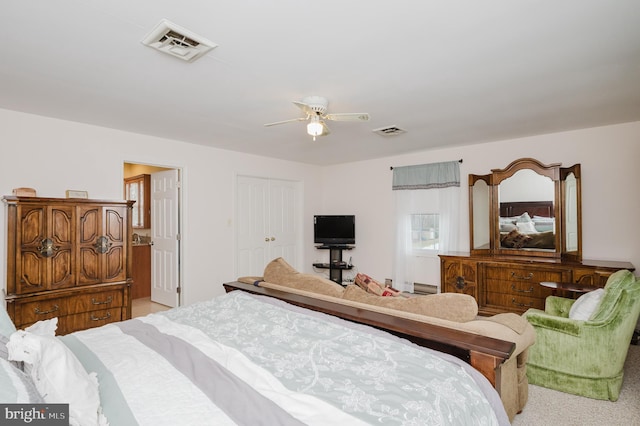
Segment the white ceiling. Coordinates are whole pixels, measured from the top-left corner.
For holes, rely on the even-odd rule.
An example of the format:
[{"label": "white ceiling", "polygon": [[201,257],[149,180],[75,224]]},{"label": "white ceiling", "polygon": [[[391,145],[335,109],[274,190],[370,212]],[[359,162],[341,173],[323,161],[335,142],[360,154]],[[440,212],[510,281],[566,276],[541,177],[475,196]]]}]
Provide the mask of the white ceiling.
[{"label": "white ceiling", "polygon": [[[322,165],[375,158],[433,148],[467,144],[640,120],[640,0],[493,0],[439,1],[325,0],[321,1],[197,0],[3,0],[0,17],[0,108],[10,109],[227,149]],[[164,18],[220,45],[191,64],[146,47],[140,41]],[[369,112],[370,122],[328,122],[332,133],[313,142],[300,121],[267,128],[263,124],[304,115],[292,102],[312,94],[329,98],[328,112]],[[394,125],[408,131],[402,135],[382,137],[371,130]]]}]

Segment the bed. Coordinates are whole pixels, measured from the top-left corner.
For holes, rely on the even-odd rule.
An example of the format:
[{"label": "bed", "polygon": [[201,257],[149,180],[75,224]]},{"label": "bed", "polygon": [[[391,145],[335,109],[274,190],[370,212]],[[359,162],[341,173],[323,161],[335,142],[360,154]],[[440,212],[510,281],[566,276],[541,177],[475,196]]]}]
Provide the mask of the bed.
[{"label": "bed", "polygon": [[68,402],[71,424],[149,425],[202,424],[278,425],[375,424],[388,425],[449,424],[509,424],[498,394],[480,372],[456,357],[420,346],[381,330],[289,304],[274,298],[233,291],[209,301],[62,336],[52,336],[55,320],[48,320],[27,331],[6,332],[0,327],[0,339],[9,340],[5,357],[22,362],[31,371],[28,375],[0,355],[1,402]]},{"label": "bed", "polygon": [[556,242],[554,209],[552,201],[526,201],[522,202],[500,202],[500,209],[499,225],[500,229],[500,241],[501,247],[521,249],[554,250]]}]

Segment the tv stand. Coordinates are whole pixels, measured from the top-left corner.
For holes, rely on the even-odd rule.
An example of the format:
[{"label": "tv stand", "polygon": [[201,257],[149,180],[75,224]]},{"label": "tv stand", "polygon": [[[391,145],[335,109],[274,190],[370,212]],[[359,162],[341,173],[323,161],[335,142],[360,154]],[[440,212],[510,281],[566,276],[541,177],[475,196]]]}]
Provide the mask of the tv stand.
[{"label": "tv stand", "polygon": [[342,254],[343,250],[350,250],[354,248],[354,246],[342,245],[321,245],[316,247],[317,249],[324,250],[330,250],[330,263],[314,263],[313,266],[317,268],[325,269],[329,269],[329,275],[331,280],[342,285],[343,282],[342,275],[343,270],[351,270],[353,266],[343,261]]}]

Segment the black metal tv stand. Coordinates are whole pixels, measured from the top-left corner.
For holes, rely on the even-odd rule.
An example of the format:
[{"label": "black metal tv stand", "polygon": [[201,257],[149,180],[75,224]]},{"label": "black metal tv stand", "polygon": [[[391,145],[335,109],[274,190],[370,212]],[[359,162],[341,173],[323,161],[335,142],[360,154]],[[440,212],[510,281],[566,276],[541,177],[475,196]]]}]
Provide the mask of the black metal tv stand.
[{"label": "black metal tv stand", "polygon": [[354,246],[344,245],[321,245],[316,247],[317,249],[326,250],[330,250],[330,259],[329,263],[314,263],[313,266],[317,268],[329,269],[329,275],[331,280],[339,284],[343,285],[342,274],[343,270],[348,270],[352,269],[352,265],[344,261],[343,260],[342,252],[345,250],[350,250],[354,248]]}]

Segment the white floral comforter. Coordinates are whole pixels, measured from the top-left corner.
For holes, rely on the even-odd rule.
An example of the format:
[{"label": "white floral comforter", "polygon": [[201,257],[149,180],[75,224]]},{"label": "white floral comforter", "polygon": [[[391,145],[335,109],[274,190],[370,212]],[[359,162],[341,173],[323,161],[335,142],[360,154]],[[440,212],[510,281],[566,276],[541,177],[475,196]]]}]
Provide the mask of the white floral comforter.
[{"label": "white floral comforter", "polygon": [[87,370],[98,372],[103,409],[112,426],[123,424],[235,424],[300,424],[459,425],[482,425],[509,424],[499,398],[483,377],[458,360],[412,344],[380,331],[292,306],[276,300],[235,291],[209,301],[125,322],[76,333],[62,338],[76,353]]}]

